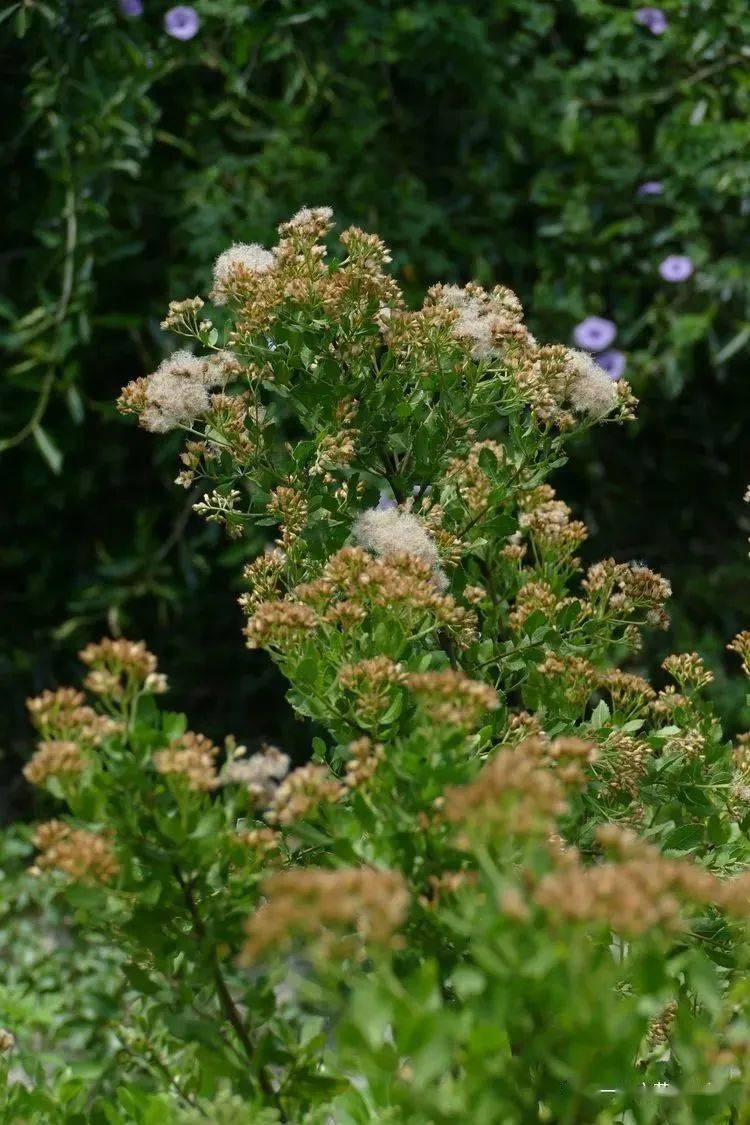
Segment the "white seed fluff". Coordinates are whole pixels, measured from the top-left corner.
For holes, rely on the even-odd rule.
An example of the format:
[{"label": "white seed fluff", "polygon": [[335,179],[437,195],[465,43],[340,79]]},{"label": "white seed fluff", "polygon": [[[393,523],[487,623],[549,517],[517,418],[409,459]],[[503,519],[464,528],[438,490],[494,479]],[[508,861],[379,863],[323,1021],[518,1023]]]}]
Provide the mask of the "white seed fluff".
[{"label": "white seed fluff", "polygon": [[215,304],[223,304],[227,301],[232,283],[239,275],[264,273],[274,265],[275,261],[273,253],[257,243],[236,243],[217,257],[213,269],[213,288],[210,297]]},{"label": "white seed fluff", "polygon": [[569,349],[569,355],[575,372],[569,388],[569,395],[571,403],[576,412],[594,417],[603,417],[615,408],[618,398],[617,386],[589,354],[575,349]]},{"label": "white seed fluff", "polygon": [[440,566],[439,554],[436,545],[417,516],[398,507],[368,509],[359,515],[353,527],[353,536],[357,544],[381,556],[402,552],[418,557],[433,570],[437,584],[443,589],[447,580]]}]

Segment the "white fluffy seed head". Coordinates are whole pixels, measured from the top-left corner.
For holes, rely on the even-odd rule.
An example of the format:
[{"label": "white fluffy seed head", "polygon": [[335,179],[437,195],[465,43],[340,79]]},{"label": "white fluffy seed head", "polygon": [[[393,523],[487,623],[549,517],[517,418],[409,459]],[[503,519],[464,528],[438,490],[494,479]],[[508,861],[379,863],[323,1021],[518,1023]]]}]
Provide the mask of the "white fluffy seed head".
[{"label": "white fluffy seed head", "polygon": [[574,371],[574,375],[569,388],[569,395],[571,403],[576,412],[594,417],[602,417],[612,411],[617,404],[618,394],[616,385],[605,372],[588,353],[569,348],[569,354]]},{"label": "white fluffy seed head", "polygon": [[433,570],[437,584],[443,589],[448,582],[440,566],[440,560],[436,545],[417,516],[398,507],[368,509],[359,515],[353,527],[353,536],[357,544],[381,556],[402,552],[418,557]]},{"label": "white fluffy seed head", "polygon": [[147,381],[146,390],[147,407],[140,419],[145,428],[154,432],[166,432],[180,425],[189,425],[200,415],[209,409],[210,402],[208,388],[212,380],[209,375],[206,360],[185,350],[179,350],[163,361]]},{"label": "white fluffy seed head", "polygon": [[211,298],[215,304],[225,304],[238,275],[263,274],[276,263],[273,253],[257,243],[236,243],[219,255],[213,267],[213,288]]}]

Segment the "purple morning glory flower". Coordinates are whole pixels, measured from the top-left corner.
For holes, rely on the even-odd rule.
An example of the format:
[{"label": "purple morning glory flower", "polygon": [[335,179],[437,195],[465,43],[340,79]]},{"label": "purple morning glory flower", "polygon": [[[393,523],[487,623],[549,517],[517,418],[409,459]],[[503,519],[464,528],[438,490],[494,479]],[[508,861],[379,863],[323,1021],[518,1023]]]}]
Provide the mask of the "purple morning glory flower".
[{"label": "purple morning glory flower", "polygon": [[654,180],[642,182],[637,189],[637,195],[642,197],[649,196],[656,196],[662,194],[663,190],[663,185],[661,181]]},{"label": "purple morning glory flower", "polygon": [[182,41],[187,41],[196,35],[200,26],[200,20],[194,8],[183,5],[179,5],[168,10],[165,16],[164,23],[166,32],[172,37]]},{"label": "purple morning glory flower", "polygon": [[610,349],[597,355],[596,360],[597,364],[607,373],[612,381],[618,381],[624,373],[627,361],[625,354],[615,349]]},{"label": "purple morning glory flower", "polygon": [[133,17],[140,17],[143,13],[143,7],[142,0],[119,0],[119,5],[121,13],[126,16]]},{"label": "purple morning glory flower", "polygon": [[663,259],[658,268],[661,276],[664,280],[671,282],[681,282],[686,280],[691,276],[694,271],[694,265],[689,256],[675,254],[670,255]]},{"label": "purple morning glory flower", "polygon": [[583,349],[593,352],[598,352],[608,348],[615,338],[617,331],[616,325],[610,320],[597,316],[588,316],[575,327],[573,334],[575,342]]},{"label": "purple morning glory flower", "polygon": [[646,6],[636,10],[634,14],[635,23],[645,27],[654,35],[662,35],[667,28],[668,22],[665,13],[659,7]]}]

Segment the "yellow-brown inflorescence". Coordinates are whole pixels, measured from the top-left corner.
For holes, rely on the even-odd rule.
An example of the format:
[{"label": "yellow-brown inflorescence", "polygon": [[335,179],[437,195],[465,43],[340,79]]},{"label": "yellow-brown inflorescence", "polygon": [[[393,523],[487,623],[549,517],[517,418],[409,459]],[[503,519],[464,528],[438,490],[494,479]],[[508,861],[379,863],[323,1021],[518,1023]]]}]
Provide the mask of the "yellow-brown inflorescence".
[{"label": "yellow-brown inflorescence", "polygon": [[266,900],[246,922],[247,936],[241,959],[248,964],[259,962],[270,953],[282,950],[296,938],[303,938],[328,950],[332,940],[356,936],[363,943],[391,946],[397,931],[405,919],[409,904],[409,895],[403,876],[397,872],[366,867],[329,870],[309,867],[274,873],[265,880],[261,888]]},{"label": "yellow-brown inflorescence", "polygon": [[498,694],[491,686],[482,681],[473,680],[460,671],[445,669],[441,671],[408,674],[405,681],[410,692],[416,696],[420,706],[432,722],[463,728],[470,728],[476,725],[487,711],[496,710],[499,706]]},{"label": "yellow-brown inflorescence", "polygon": [[702,659],[697,653],[676,654],[671,655],[664,660],[662,666],[677,682],[683,690],[697,690],[710,684],[714,678],[713,674],[705,665]]},{"label": "yellow-brown inflorescence", "polygon": [[219,750],[208,738],[198,733],[187,731],[174,740],[168,747],[155,752],[153,756],[154,766],[157,772],[163,775],[174,775],[185,780],[189,789],[197,791],[209,791],[215,788],[217,784],[216,760]]},{"label": "yellow-brown inflorescence", "polygon": [[750,677],[750,630],[745,630],[736,635],[727,647],[729,651],[732,651],[739,655],[742,661],[742,666],[743,672]]},{"label": "yellow-brown inflorescence", "polygon": [[57,819],[38,825],[32,840],[38,851],[35,870],[59,869],[74,881],[88,884],[107,883],[113,880],[119,872],[119,865],[109,838],[85,829],[75,829]]},{"label": "yellow-brown inflorescence", "polygon": [[38,696],[26,701],[32,723],[45,740],[73,741],[93,745],[100,745],[105,739],[121,732],[123,726],[119,721],[98,713],[86,703],[86,696],[76,689],[64,687],[53,691],[46,690]]},{"label": "yellow-brown inflorescence", "polygon": [[452,595],[442,593],[435,582],[432,569],[424,560],[414,555],[401,553],[375,558],[362,548],[350,547],[336,552],[326,563],[320,579],[297,587],[287,599],[273,602],[262,602],[256,606],[245,630],[249,648],[270,647],[284,651],[304,641],[313,629],[342,628],[364,621],[368,614],[378,608],[391,609],[416,629],[429,618],[436,628],[445,628],[462,645],[469,644],[476,634],[476,617],[472,611],[459,605]]},{"label": "yellow-brown inflorescence", "polygon": [[[499,749],[485,764],[476,778],[468,784],[450,788],[446,791],[443,811],[446,818],[466,830],[469,835],[492,835],[498,832],[513,835],[548,835],[554,831],[558,818],[567,808],[567,786],[578,788],[585,782],[585,765],[592,760],[594,749],[590,744],[573,739],[551,741],[531,737],[514,746]],[[549,768],[552,761],[557,768]]]},{"label": "yellow-brown inflorescence", "polygon": [[158,672],[156,658],[146,647],[144,642],[134,642],[124,639],[103,638],[100,642],[87,645],[79,654],[80,660],[90,669],[84,681],[84,686],[93,694],[104,696],[118,702],[130,694],[142,690],[155,694],[165,692],[167,688],[166,677]]},{"label": "yellow-brown inflorescence", "polygon": [[24,768],[23,773],[25,778],[34,785],[43,785],[46,780],[53,777],[57,778],[81,773],[85,769],[86,761],[77,742],[66,740],[46,740],[39,743],[38,749]]}]

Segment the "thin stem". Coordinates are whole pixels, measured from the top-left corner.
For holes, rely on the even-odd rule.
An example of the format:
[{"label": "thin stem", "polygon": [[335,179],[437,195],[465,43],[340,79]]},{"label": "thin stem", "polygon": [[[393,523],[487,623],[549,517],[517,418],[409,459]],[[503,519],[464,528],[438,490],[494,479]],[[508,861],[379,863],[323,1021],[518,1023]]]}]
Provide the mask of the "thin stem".
[{"label": "thin stem", "polygon": [[[215,947],[210,949],[209,954],[212,973],[221,1009],[225,1017],[234,1030],[250,1062],[255,1062],[255,1050],[245,1026],[227,985],[217,959]],[[206,944],[207,933],[190,885],[184,878],[176,863],[173,870],[194,924],[196,933],[201,943]],[[259,1074],[259,1082],[264,1093],[271,1097],[276,1097],[266,1077],[261,1070]]]}]

